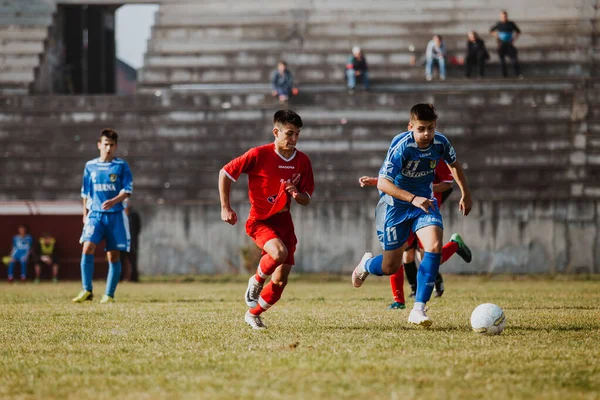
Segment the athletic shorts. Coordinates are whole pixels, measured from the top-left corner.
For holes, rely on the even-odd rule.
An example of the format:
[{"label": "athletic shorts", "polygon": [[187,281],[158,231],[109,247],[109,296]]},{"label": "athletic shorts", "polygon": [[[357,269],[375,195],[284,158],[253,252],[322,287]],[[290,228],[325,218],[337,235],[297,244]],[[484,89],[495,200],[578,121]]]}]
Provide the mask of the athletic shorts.
[{"label": "athletic shorts", "polygon": [[405,206],[394,206],[387,204],[382,197],[376,208],[376,222],[377,236],[382,246],[383,250],[394,250],[400,248],[408,240],[411,233],[427,226],[438,226],[443,229],[442,217],[436,203],[434,203],[434,208],[427,213],[419,208],[409,204]]},{"label": "athletic shorts", "polygon": [[55,264],[58,264],[58,259],[54,256],[50,256],[51,260],[50,263],[48,263],[42,260],[42,256],[41,256],[37,259],[36,263],[42,266],[51,266]]},{"label": "athletic shorts", "polygon": [[297,241],[291,214],[288,210],[287,212],[278,213],[265,220],[258,220],[248,219],[246,226],[246,231],[248,235],[256,244],[259,248],[263,249],[263,255],[266,253],[263,248],[268,241],[274,239],[280,239],[286,246],[288,254],[284,264],[294,265],[295,261],[294,257]]},{"label": "athletic shorts", "polygon": [[103,212],[91,211],[88,214],[79,243],[91,242],[97,245],[104,239],[106,239],[106,251],[118,250],[121,251],[129,251],[131,238],[130,235],[128,218],[124,211],[118,212]]}]

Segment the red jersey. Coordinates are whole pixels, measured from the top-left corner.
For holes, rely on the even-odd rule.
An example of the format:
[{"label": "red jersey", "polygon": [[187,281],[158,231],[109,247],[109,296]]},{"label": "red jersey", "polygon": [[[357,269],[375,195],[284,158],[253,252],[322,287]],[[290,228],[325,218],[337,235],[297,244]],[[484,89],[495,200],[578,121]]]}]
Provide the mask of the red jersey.
[{"label": "red jersey", "polygon": [[[438,163],[434,173],[435,173],[434,177],[433,184],[444,183],[442,182],[451,183],[454,181],[451,171],[445,161],[442,158]],[[434,196],[437,200],[438,207],[441,207],[442,201],[442,196],[443,192],[434,192]]]},{"label": "red jersey", "polygon": [[312,197],[314,189],[314,178],[310,160],[307,155],[297,149],[288,160],[276,152],[274,142],[266,145],[253,148],[241,156],[234,159],[224,166],[224,170],[228,177],[235,182],[243,172],[248,174],[249,200],[251,205],[249,219],[260,220],[266,219],[280,211],[290,204],[291,198],[285,190],[283,185],[287,182],[294,184],[300,193],[305,193]]}]

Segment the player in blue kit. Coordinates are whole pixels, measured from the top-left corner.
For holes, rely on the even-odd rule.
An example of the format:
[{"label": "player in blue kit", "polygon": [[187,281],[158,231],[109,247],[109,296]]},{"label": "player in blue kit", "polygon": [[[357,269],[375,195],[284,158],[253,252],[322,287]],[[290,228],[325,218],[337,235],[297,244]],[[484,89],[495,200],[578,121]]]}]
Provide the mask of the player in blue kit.
[{"label": "player in blue kit", "polygon": [[14,279],[14,272],[15,264],[19,261],[21,268],[21,273],[20,278],[23,283],[26,279],[28,260],[32,250],[33,242],[31,235],[27,234],[27,228],[23,225],[18,226],[18,235],[13,236],[12,245],[12,250],[10,254],[10,261],[8,267],[8,282],[12,283]]},{"label": "player in blue kit", "polygon": [[438,204],[433,195],[433,186],[434,172],[438,161],[442,159],[448,164],[462,194],[458,207],[466,217],[470,211],[473,204],[462,165],[457,161],[455,150],[445,136],[435,131],[437,117],[434,106],[430,104],[416,104],[410,111],[409,131],[399,134],[393,139],[384,162],[380,170],[377,185],[381,196],[376,209],[376,222],[378,238],[383,248],[383,254],[375,257],[369,252],[365,253],[352,275],[352,284],[357,288],[361,286],[369,274],[381,276],[394,274],[402,264],[402,256],[411,230],[415,232],[423,247],[424,253],[417,275],[417,290],[414,307],[407,319],[411,323],[427,327],[433,323],[425,313],[425,304],[430,299],[438,272],[441,259],[443,224]]},{"label": "player in blue kit", "polygon": [[94,265],[94,255],[97,244],[106,238],[106,248],[109,264],[106,291],[100,302],[105,303],[114,302],[114,294],[121,275],[120,251],[130,251],[130,240],[129,223],[122,202],[131,195],[133,188],[131,169],[125,161],[114,156],[117,149],[118,133],[111,129],[104,129],[101,133],[98,143],[100,157],[87,162],[84,171],[81,193],[83,200],[83,220],[84,226],[80,241],[83,245],[81,264],[81,269],[83,290],[72,301],[78,303],[93,300],[92,281]]}]

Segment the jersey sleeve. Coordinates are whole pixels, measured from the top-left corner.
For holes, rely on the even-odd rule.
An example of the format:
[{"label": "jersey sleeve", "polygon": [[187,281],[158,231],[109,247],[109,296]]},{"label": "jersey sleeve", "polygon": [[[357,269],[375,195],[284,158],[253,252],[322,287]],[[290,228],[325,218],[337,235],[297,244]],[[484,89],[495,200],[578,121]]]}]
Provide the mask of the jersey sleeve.
[{"label": "jersey sleeve", "polygon": [[133,179],[131,170],[127,162],[126,164],[126,161],[123,165],[122,176],[122,187],[121,192],[132,194],[133,190]]},{"label": "jersey sleeve", "polygon": [[512,26],[513,30],[520,34],[521,34],[521,30],[518,27],[514,22],[512,22]]},{"label": "jersey sleeve", "polygon": [[308,194],[308,196],[312,198],[315,186],[312,165],[309,158],[307,156],[305,159],[305,173],[303,173],[297,188],[300,193],[304,193]]},{"label": "jersey sleeve", "polygon": [[490,29],[490,33],[494,32],[494,31],[498,30],[499,22],[497,22],[497,23],[493,25]]},{"label": "jersey sleeve", "polygon": [[435,176],[437,181],[439,182],[443,182],[450,183],[454,181],[451,171],[448,166],[445,162],[439,162],[435,170]]},{"label": "jersey sleeve", "polygon": [[237,181],[242,173],[247,173],[255,166],[257,158],[257,149],[251,149],[243,155],[232,160],[223,167],[223,169],[228,177],[234,182]]},{"label": "jersey sleeve", "polygon": [[449,141],[447,141],[444,145],[443,158],[446,163],[450,165],[454,164],[456,161],[456,154],[455,150]]},{"label": "jersey sleeve", "polygon": [[87,164],[84,169],[82,181],[81,196],[83,198],[89,198],[90,196],[90,189],[91,183],[90,185],[91,178]]},{"label": "jersey sleeve", "polygon": [[394,182],[396,177],[401,171],[403,163],[403,151],[404,147],[398,148],[394,146],[393,148],[390,148],[382,166],[379,172],[379,177]]}]

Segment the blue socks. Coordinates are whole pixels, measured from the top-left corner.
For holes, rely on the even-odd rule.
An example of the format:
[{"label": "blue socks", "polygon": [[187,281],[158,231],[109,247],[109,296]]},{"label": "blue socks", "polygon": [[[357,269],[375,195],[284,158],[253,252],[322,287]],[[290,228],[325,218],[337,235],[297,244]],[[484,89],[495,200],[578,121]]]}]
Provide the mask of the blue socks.
[{"label": "blue socks", "polygon": [[92,282],[94,267],[94,254],[82,254],[81,263],[81,271],[82,283],[83,289],[87,291],[92,292]]},{"label": "blue socks", "polygon": [[113,263],[109,263],[109,271],[107,279],[106,294],[107,295],[114,298],[114,294],[118,283],[120,280],[122,268],[122,265],[120,261]]},{"label": "blue socks", "polygon": [[417,279],[417,289],[415,298],[415,302],[426,303],[430,298],[434,288],[435,283],[439,270],[441,259],[441,253],[435,253],[425,252],[421,263],[418,270]]},{"label": "blue socks", "polygon": [[15,263],[16,262],[12,261],[9,263],[8,270],[8,278],[11,279],[12,279],[14,275],[14,271]]},{"label": "blue socks", "polygon": [[382,270],[382,265],[383,255],[379,255],[366,261],[364,266],[366,271],[370,273],[371,274],[378,276],[383,276],[384,274]]}]

